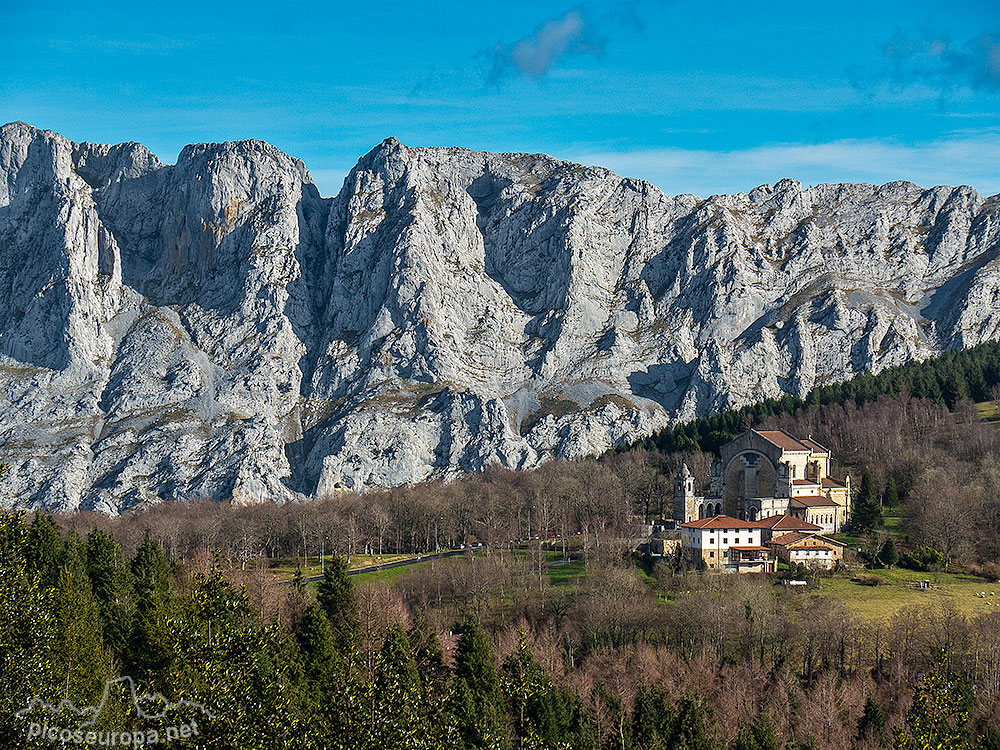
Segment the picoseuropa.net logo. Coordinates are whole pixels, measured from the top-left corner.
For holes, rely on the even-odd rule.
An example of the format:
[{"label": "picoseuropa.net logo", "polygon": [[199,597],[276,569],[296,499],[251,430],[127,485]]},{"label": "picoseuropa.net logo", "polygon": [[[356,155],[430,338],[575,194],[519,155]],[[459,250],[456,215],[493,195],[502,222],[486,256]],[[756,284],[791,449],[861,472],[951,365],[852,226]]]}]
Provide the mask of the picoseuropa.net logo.
[{"label": "picoseuropa.net logo", "polygon": [[[22,729],[30,743],[39,744],[51,743],[65,746],[142,747],[195,738],[202,732],[204,723],[214,718],[213,714],[201,704],[185,700],[170,702],[161,694],[138,693],[132,677],[123,677],[105,682],[101,700],[97,706],[77,707],[67,699],[55,705],[36,699],[15,714],[25,723]],[[116,696],[124,703],[131,704],[138,727],[128,730],[101,728],[101,717],[106,717]]]}]

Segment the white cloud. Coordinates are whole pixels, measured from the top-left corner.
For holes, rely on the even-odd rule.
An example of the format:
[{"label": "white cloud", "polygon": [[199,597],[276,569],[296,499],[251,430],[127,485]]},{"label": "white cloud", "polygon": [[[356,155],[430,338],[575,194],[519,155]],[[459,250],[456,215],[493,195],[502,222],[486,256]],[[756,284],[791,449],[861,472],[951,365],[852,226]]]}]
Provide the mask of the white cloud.
[{"label": "white cloud", "polygon": [[745,192],[761,184],[771,184],[783,178],[794,178],[805,184],[844,182],[865,182],[879,184],[896,180],[908,180],[924,186],[943,184],[969,184],[985,195],[1000,193],[1000,132],[982,131],[974,135],[908,145],[879,140],[841,140],[819,144],[780,143],[729,151],[693,150],[671,148],[639,150],[627,152],[583,151],[563,155],[571,160],[586,164],[604,166],[623,175],[651,181],[669,194],[692,193],[703,196],[720,193]]}]

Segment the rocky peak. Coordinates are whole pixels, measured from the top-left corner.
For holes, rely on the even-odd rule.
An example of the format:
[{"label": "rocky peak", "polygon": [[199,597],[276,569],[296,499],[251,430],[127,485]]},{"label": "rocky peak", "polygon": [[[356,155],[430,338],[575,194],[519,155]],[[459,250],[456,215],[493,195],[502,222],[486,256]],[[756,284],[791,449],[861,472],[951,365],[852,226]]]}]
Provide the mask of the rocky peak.
[{"label": "rocky peak", "polygon": [[736,195],[670,197],[644,182],[541,155],[482,153],[459,148],[412,148],[388,138],[359,160],[336,198],[321,199],[303,164],[262,141],[192,145],[168,166],[139,144],[73,144],[59,135],[14,122],[0,130],[0,294],[12,302],[0,315],[0,439],[13,470],[1,501],[114,511],[162,499],[207,496],[240,502],[285,501],[337,491],[452,476],[495,462],[525,468],[551,457],[599,452],[680,419],[841,379],[1000,334],[997,199],[982,199],[972,188],[923,188],[907,183],[803,186],[791,179]]}]

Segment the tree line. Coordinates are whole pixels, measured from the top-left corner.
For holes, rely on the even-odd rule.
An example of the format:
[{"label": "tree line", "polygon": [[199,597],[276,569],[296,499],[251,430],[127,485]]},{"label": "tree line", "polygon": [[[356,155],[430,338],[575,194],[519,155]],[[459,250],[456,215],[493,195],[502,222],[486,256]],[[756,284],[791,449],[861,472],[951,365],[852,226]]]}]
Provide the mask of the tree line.
[{"label": "tree line", "polygon": [[[47,746],[26,736],[21,710],[33,699],[97,706],[107,681],[127,674],[143,692],[191,702],[173,709],[176,720],[197,716],[201,732],[188,746],[202,748],[594,748],[624,750],[667,748],[795,750],[837,748],[997,748],[995,720],[1000,703],[1000,612],[971,619],[953,611],[904,610],[887,622],[860,621],[829,597],[793,594],[764,580],[677,572],[665,564],[639,571],[627,558],[591,559],[585,574],[566,588],[551,586],[522,551],[445,561],[395,582],[355,585],[342,558],[333,560],[315,591],[284,585],[280,611],[262,616],[237,567],[169,560],[158,539],[147,533],[130,557],[106,531],[62,532],[50,516],[6,513],[0,521],[0,745],[11,748]],[[141,721],[124,694],[106,705],[94,728],[129,732]],[[477,585],[456,585],[442,598],[440,576],[464,577]],[[211,718],[193,712],[192,704],[202,705]]]},{"label": "tree line", "polygon": [[844,382],[814,387],[803,399],[789,394],[777,398],[770,398],[736,409],[725,410],[662,430],[649,437],[615,450],[656,450],[667,452],[704,451],[712,452],[755,423],[777,416],[793,414],[804,407],[852,402],[859,406],[875,401],[884,396],[894,397],[905,396],[927,400],[953,409],[964,400],[979,402],[997,398],[1000,385],[1000,342],[986,342],[968,349],[950,351],[921,362],[913,361],[883,370],[877,374],[866,371]]}]

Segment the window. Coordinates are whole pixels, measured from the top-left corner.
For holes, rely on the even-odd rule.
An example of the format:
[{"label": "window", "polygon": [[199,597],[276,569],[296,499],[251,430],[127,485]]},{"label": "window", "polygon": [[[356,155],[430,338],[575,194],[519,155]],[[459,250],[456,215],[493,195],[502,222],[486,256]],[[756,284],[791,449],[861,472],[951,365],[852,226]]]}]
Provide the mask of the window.
[{"label": "window", "polygon": [[722,544],[724,545],[728,544],[728,538],[725,538],[725,536],[722,540]]}]

